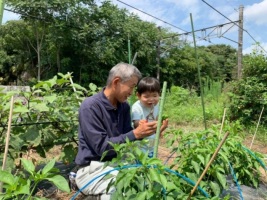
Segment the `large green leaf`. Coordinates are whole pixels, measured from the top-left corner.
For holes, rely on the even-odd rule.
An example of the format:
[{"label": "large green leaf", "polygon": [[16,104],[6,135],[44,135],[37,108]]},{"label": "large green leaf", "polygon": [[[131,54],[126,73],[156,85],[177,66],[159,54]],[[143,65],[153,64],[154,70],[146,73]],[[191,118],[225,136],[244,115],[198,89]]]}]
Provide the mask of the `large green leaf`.
[{"label": "large green leaf", "polygon": [[33,163],[32,162],[32,161],[24,159],[25,158],[21,158],[22,166],[23,164],[24,169],[30,173],[32,175],[33,175],[35,171],[35,167]]},{"label": "large green leaf", "polygon": [[200,154],[198,154],[197,157],[201,162],[204,166],[205,164],[204,157]]},{"label": "large green leaf", "polygon": [[27,129],[27,130],[24,134],[20,136],[25,142],[27,142],[33,146],[38,146],[41,142],[42,136],[41,138],[40,129],[36,126],[32,126]]},{"label": "large green leaf", "polygon": [[54,95],[46,96],[43,98],[50,103],[52,103],[57,99],[57,95],[56,94],[52,94]]},{"label": "large green leaf", "polygon": [[155,181],[161,184],[161,182],[160,175],[158,170],[154,168],[149,168],[148,173],[149,171],[149,177],[151,181]]},{"label": "large green leaf", "polygon": [[59,175],[55,175],[55,176],[49,178],[45,178],[50,181],[59,189],[65,192],[68,192],[69,194],[70,190],[69,185],[67,181],[64,177]]},{"label": "large green leaf", "polygon": [[48,161],[50,162],[46,164],[42,170],[42,174],[45,175],[52,169],[53,169],[53,168],[55,164],[55,158],[53,159],[50,161]]},{"label": "large green leaf", "polygon": [[223,188],[226,188],[226,176],[225,175],[218,172],[216,172],[216,176],[220,183]]},{"label": "large green leaf", "polygon": [[[22,181],[21,181],[19,186],[16,188],[16,192],[15,190],[14,193],[15,195],[24,194],[30,194],[30,189],[31,185],[30,184],[30,180],[24,181],[26,180]],[[21,184],[24,183],[26,184]]]},{"label": "large green leaf", "polygon": [[29,112],[29,109],[25,106],[16,106],[13,110],[14,113],[25,113]]},{"label": "large green leaf", "polygon": [[71,144],[64,146],[64,148],[61,154],[62,154],[61,157],[62,158],[64,162],[70,162],[74,160],[77,153],[77,147],[75,147]]},{"label": "large green leaf", "polygon": [[218,183],[214,182],[211,181],[210,184],[210,186],[215,195],[218,196],[220,193],[220,185],[219,187]]},{"label": "large green leaf", "polygon": [[191,163],[194,168],[194,170],[195,170],[198,175],[200,171],[200,167],[198,163],[193,160],[192,159]]},{"label": "large green leaf", "polygon": [[35,104],[33,105],[33,109],[34,109],[40,112],[48,112],[49,110],[49,108],[46,103],[37,103],[39,104]]},{"label": "large green leaf", "polygon": [[6,171],[0,170],[0,182],[3,182],[8,184],[9,185],[13,185],[15,181],[15,180],[14,176],[10,173]]}]

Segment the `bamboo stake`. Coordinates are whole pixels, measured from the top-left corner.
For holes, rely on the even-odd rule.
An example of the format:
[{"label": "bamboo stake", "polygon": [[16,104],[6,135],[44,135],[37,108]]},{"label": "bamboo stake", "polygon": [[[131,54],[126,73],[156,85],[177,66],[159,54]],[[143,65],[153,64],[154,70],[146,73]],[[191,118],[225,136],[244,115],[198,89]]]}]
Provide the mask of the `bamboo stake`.
[{"label": "bamboo stake", "polygon": [[[6,166],[7,154],[8,154],[9,142],[10,136],[11,126],[12,118],[13,106],[14,102],[14,98],[13,96],[11,97],[10,106],[9,119],[8,124],[8,128],[6,136],[5,150],[3,159],[2,170],[5,170]],[[2,194],[3,190],[3,184],[4,183],[0,182],[0,191]]]},{"label": "bamboo stake", "polygon": [[198,186],[204,176],[209,168],[211,164],[217,155],[222,146],[226,140],[229,134],[229,132],[226,132],[226,133],[217,148],[209,162],[205,168],[203,172],[197,182],[194,187],[191,191],[189,197],[186,199],[188,200],[192,199],[191,198]]},{"label": "bamboo stake", "polygon": [[256,135],[258,128],[262,115],[262,114],[264,110],[264,105],[261,111],[257,125],[255,132],[253,136],[253,137],[252,141],[250,145],[250,149],[251,149]]},{"label": "bamboo stake", "polygon": [[160,130],[162,122],[161,123],[162,119],[162,114],[164,105],[165,97],[166,93],[167,83],[165,80],[163,84],[163,89],[161,97],[161,99],[159,107],[159,112],[157,126],[155,142],[154,147],[154,153],[153,157],[156,158],[157,158],[158,152],[158,147],[160,135]]},{"label": "bamboo stake", "polygon": [[[79,99],[76,92],[76,88],[74,87],[72,77],[71,79],[71,75],[68,71],[69,78],[71,83],[77,99],[78,101]],[[79,101],[79,106],[81,104]]]},{"label": "bamboo stake", "polygon": [[225,119],[226,112],[226,108],[224,108],[224,112],[221,126],[219,135],[219,139],[221,139],[221,135],[224,123]]},{"label": "bamboo stake", "polygon": [[133,66],[136,59],[137,55],[138,52],[136,52],[132,61],[131,63]]}]

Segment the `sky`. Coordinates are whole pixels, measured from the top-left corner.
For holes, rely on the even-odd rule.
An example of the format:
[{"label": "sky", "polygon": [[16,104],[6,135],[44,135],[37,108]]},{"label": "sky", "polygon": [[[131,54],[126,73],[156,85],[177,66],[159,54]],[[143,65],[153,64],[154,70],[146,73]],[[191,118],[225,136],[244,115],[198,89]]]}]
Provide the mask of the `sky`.
[{"label": "sky", "polygon": [[[225,44],[230,45],[234,48],[238,48],[238,23],[232,23],[239,20],[239,9],[241,5],[244,7],[243,12],[243,17],[244,21],[243,26],[243,54],[251,53],[255,46],[256,41],[260,43],[259,49],[263,51],[267,55],[267,0],[224,0],[220,1],[210,0],[126,0],[113,0],[113,3],[119,6],[127,9],[131,12],[137,14],[141,19],[155,23],[159,26],[166,28],[178,34],[192,31],[192,28],[190,15],[191,13],[193,26],[195,31],[207,28],[206,31],[201,31],[195,32],[196,44],[199,45]],[[193,45],[193,37],[191,33],[190,35],[181,35],[179,39],[190,41]],[[219,28],[209,28],[219,25],[225,24],[230,23]],[[202,40],[207,36],[207,40]]]},{"label": "sky", "polygon": [[[121,8],[126,8],[130,12],[136,14],[143,20],[155,23],[158,26],[168,29],[173,32],[179,34],[192,31],[192,28],[190,15],[191,13],[194,30],[207,29],[204,31],[195,31],[196,45],[202,45],[223,44],[230,45],[234,48],[238,48],[238,22],[235,23],[237,24],[231,23],[239,20],[239,9],[242,4],[244,6],[243,15],[244,15],[243,32],[243,54],[247,54],[252,52],[256,42],[261,43],[259,48],[267,55],[267,0],[223,0],[219,1],[211,0],[110,0]],[[3,23],[11,19],[18,19],[18,15],[4,10]],[[188,35],[180,35],[180,39],[189,42],[193,43],[193,38],[192,33]],[[224,25],[220,28],[210,28],[227,23],[229,25]],[[205,36],[207,40],[203,40]]]}]

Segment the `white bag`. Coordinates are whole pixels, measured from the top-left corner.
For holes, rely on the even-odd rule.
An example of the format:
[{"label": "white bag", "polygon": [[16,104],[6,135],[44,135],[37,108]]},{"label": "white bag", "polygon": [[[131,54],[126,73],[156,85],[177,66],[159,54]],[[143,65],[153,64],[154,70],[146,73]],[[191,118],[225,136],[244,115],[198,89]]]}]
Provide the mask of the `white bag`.
[{"label": "white bag", "polygon": [[[95,161],[91,161],[90,165],[86,167],[79,169],[77,172],[75,180],[78,188],[81,190],[82,189],[82,190],[81,192],[86,195],[100,195],[104,197],[105,195],[105,198],[100,198],[103,199],[110,199],[110,196],[114,190],[114,188],[110,188],[108,193],[106,195],[106,190],[108,185],[112,178],[116,177],[119,171],[115,170],[108,174],[112,174],[114,176],[107,178],[106,179],[104,173],[114,169],[115,168],[111,167],[107,166],[108,167],[103,168],[104,164],[103,162]],[[95,180],[87,186],[86,187],[85,186],[87,184],[95,178],[97,179]],[[82,188],[84,187],[85,187],[83,190]]]}]

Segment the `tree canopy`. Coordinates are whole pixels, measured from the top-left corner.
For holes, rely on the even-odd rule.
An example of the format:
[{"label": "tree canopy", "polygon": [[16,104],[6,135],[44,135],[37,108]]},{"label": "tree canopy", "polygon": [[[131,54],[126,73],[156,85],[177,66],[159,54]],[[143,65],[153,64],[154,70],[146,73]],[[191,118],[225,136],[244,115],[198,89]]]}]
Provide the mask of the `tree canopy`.
[{"label": "tree canopy", "polygon": [[[58,72],[64,73],[73,72],[73,80],[84,86],[92,82],[98,85],[104,85],[108,72],[112,66],[119,62],[129,62],[129,57],[133,60],[133,55],[138,55],[134,64],[138,67],[144,76],[156,76],[160,74],[160,81],[168,81],[170,85],[177,85],[191,88],[198,87],[197,70],[196,61],[193,47],[188,44],[177,46],[172,46],[167,42],[163,43],[161,38],[175,34],[167,29],[159,28],[156,24],[143,21],[136,15],[114,5],[109,1],[98,2],[93,0],[66,0],[62,1],[54,0],[47,1],[17,0],[7,0],[7,5],[15,12],[21,15],[21,20],[9,21],[1,26],[0,33],[1,38],[0,49],[1,56],[0,65],[0,84],[6,84],[15,81],[19,84],[28,84],[39,80],[51,78]],[[226,45],[214,45],[197,47],[201,69],[201,75],[203,79],[207,77],[218,81],[233,80],[233,70],[236,65],[236,49]],[[157,48],[159,43],[169,50],[162,49],[159,53]]]}]

